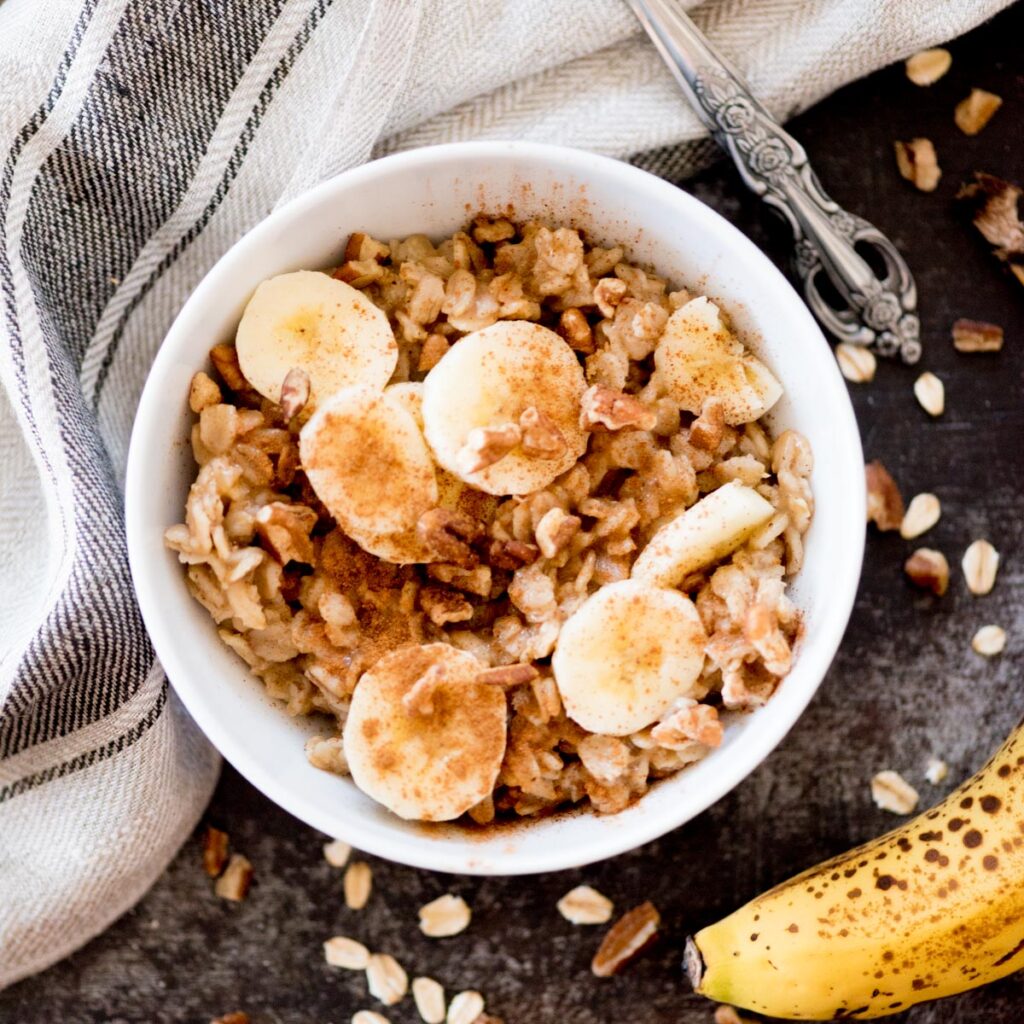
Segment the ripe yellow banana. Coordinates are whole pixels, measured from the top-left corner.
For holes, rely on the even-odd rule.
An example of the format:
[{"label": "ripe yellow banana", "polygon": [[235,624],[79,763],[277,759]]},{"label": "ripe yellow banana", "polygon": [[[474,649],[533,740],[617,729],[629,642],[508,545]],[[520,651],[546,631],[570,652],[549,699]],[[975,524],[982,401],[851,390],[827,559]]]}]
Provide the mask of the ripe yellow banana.
[{"label": "ripe yellow banana", "polygon": [[806,871],[758,897],[728,917],[698,932],[687,944],[687,966],[696,991],[713,999],[776,1017],[796,1019],[872,1018],[902,1011],[913,1004],[964,991],[1024,968],[1024,727],[1022,722],[995,756],[972,778],[937,806],[882,837]]}]

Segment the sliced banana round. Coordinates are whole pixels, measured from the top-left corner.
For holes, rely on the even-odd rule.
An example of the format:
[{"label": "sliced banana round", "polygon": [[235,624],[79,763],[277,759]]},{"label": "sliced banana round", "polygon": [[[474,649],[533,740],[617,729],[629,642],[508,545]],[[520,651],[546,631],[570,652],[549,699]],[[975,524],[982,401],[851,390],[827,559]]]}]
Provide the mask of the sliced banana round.
[{"label": "sliced banana round", "polygon": [[683,594],[632,579],[607,585],[596,592],[564,623],[552,661],[555,678],[568,716],[585,729],[595,733],[622,736],[642,729],[660,718],[678,697],[688,696],[702,669],[707,636],[694,603]]},{"label": "sliced banana round", "polygon": [[731,481],[707,495],[660,528],[640,553],[631,570],[632,578],[656,585],[668,587],[676,586],[689,574],[716,562],[737,548],[775,513],[773,506],[755,490],[737,481]]},{"label": "sliced banana round", "polygon": [[403,647],[382,658],[358,681],[343,732],[344,753],[357,787],[404,819],[446,822],[458,817],[492,793],[506,748],[507,702],[501,687],[475,681],[485,666],[472,655],[444,643]]},{"label": "sliced banana round", "polygon": [[319,498],[346,532],[361,544],[359,536],[396,534],[414,530],[420,515],[438,504],[438,490],[431,455],[412,413],[394,398],[365,386],[342,389],[324,401],[300,432],[300,458],[311,485]]},{"label": "sliced banana round", "polygon": [[253,387],[266,398],[278,403],[284,378],[293,367],[305,371],[310,381],[309,410],[342,388],[360,384],[380,392],[390,378],[397,363],[398,347],[386,315],[357,289],[322,272],[298,271],[270,278],[259,285],[247,305],[237,329],[236,348],[242,372]]},{"label": "sliced banana round", "polygon": [[423,410],[426,437],[439,464],[471,486],[494,495],[525,494],[544,487],[572,466],[586,448],[587,438],[579,423],[581,401],[586,385],[582,367],[570,346],[550,329],[527,321],[504,321],[467,335],[454,344],[425,378]]},{"label": "sliced banana round", "polygon": [[700,413],[704,400],[714,396],[722,401],[726,424],[737,425],[756,420],[775,404],[782,394],[782,387],[765,365],[748,351],[723,324],[718,307],[705,297],[697,297],[676,310],[669,319],[654,354],[656,373],[666,392],[681,408],[693,413]]}]

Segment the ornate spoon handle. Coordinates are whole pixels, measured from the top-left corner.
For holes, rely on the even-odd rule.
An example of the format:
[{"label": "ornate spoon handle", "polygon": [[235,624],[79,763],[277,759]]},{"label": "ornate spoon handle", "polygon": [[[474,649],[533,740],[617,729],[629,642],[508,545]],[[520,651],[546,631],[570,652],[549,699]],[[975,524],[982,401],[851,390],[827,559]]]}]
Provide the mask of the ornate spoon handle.
[{"label": "ornate spoon handle", "polygon": [[[712,46],[674,0],[628,0],[632,8],[701,120],[737,165],[746,185],[785,217],[795,233],[795,263],[809,306],[826,328],[840,341],[873,346],[881,355],[899,354],[906,363],[916,363],[921,353],[916,287],[908,266],[891,241],[869,222],[844,210],[824,192],[801,145],[782,129],[751,93],[738,72]],[[885,268],[884,276],[877,275],[858,249],[873,248]],[[820,285],[825,274],[842,301],[838,306],[828,300]]]}]

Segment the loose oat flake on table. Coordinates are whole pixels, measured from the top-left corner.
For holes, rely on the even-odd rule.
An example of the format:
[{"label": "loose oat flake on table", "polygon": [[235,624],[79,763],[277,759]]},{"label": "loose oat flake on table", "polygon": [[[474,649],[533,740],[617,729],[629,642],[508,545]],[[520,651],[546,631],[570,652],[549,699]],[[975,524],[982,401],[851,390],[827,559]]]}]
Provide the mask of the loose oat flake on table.
[{"label": "loose oat flake on table", "polygon": [[[802,621],[785,588],[803,560],[803,539],[813,515],[811,446],[794,430],[772,435],[762,419],[783,393],[778,380],[734,335],[726,310],[629,262],[622,246],[597,246],[571,228],[482,217],[438,245],[420,234],[389,242],[354,233],[338,268],[283,274],[260,284],[243,314],[234,343],[213,346],[210,372],[198,369],[189,392],[196,473],[182,523],[167,530],[167,543],[187,566],[187,585],[216,621],[220,636],[292,715],[318,716],[325,727],[305,748],[315,767],[350,777],[368,794],[406,819],[475,821],[546,813],[575,803],[614,813],[641,797],[652,783],[700,759],[723,741],[722,714],[765,704],[790,668]],[[352,864],[345,878],[348,905],[361,906],[369,892],[368,868]],[[324,853],[332,863],[345,863],[342,848]]]}]

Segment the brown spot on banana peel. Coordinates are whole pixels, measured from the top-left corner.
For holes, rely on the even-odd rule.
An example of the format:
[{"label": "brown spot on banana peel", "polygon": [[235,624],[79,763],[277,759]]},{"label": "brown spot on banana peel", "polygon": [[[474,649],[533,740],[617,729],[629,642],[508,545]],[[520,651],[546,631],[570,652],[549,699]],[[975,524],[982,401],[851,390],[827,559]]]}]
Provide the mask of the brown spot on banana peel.
[{"label": "brown spot on banana peel", "polygon": [[[1024,817],[1024,803],[1016,784],[1024,759],[1017,755],[1022,738],[1020,727],[979,773],[937,807],[888,834],[785,882],[724,920],[697,933],[688,945],[687,964],[700,966],[690,972],[697,992],[766,1015],[810,1019],[879,1016],[1001,977],[1024,966]],[[848,967],[839,978],[830,967],[840,955]],[[892,858],[884,875],[874,864],[887,852]],[[893,922],[899,919],[900,946],[893,946]],[[756,943],[750,921],[759,918]],[[943,823],[955,818],[960,824],[951,830]],[[846,898],[853,889],[862,890],[857,899]],[[807,922],[793,934],[788,925]],[[772,945],[771,962],[765,955],[766,944]],[[842,878],[846,886],[827,887]]]}]

